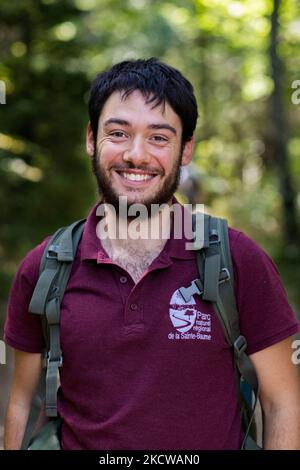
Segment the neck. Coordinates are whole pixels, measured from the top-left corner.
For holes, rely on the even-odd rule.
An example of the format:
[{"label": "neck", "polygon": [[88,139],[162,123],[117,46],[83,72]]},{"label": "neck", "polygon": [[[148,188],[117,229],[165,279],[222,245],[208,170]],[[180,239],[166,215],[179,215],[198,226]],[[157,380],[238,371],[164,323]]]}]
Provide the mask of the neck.
[{"label": "neck", "polygon": [[144,272],[163,249],[170,234],[171,219],[169,205],[165,205],[155,214],[147,218],[125,218],[117,217],[113,211],[107,210],[105,214],[105,232],[99,235],[101,239],[103,247],[111,259],[116,262],[128,271],[137,283]]},{"label": "neck", "polygon": [[147,217],[141,216],[140,214],[135,217],[121,217],[113,211],[109,205],[105,213],[105,232],[99,236],[102,240],[106,239],[111,246],[122,246],[124,247],[132,245],[141,246],[146,245],[147,247],[160,245],[168,239],[170,234],[171,216],[169,204],[164,204],[159,210]]},{"label": "neck", "polygon": [[113,206],[104,202],[100,207],[103,218],[102,219],[98,236],[101,240],[108,239],[110,244],[126,246],[129,243],[150,244],[155,243],[160,240],[165,240],[169,238],[170,232],[171,213],[172,211],[171,206],[172,200],[165,204],[158,204],[151,206],[151,211],[147,210],[145,206],[136,204],[133,206],[126,207],[121,211],[117,212]]}]

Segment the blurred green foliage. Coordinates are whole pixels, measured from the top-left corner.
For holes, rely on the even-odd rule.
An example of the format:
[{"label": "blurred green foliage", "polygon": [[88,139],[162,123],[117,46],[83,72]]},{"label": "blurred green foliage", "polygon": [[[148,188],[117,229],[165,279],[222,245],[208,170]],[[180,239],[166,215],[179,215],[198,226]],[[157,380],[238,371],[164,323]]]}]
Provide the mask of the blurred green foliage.
[{"label": "blurred green foliage", "polygon": [[[228,217],[232,225],[245,231],[262,245],[277,261],[286,283],[293,306],[300,312],[300,272],[299,241],[289,245],[284,233],[282,195],[276,166],[270,102],[274,87],[270,66],[269,48],[273,2],[269,0],[243,1],[215,0],[71,0],[2,0],[0,6],[0,79],[6,84],[6,105],[0,105],[0,298],[5,299],[10,281],[18,263],[27,251],[58,227],[85,215],[97,195],[84,145],[85,127],[88,120],[87,105],[90,82],[98,72],[123,59],[156,56],[179,68],[194,84],[200,111],[194,160],[201,173],[201,198],[210,212]],[[300,11],[297,0],[283,0],[281,4],[278,49],[284,67],[281,84],[283,104],[287,117],[289,158],[298,214],[300,203],[300,140],[297,132],[300,124],[300,106],[292,103],[292,82],[299,78]]]}]

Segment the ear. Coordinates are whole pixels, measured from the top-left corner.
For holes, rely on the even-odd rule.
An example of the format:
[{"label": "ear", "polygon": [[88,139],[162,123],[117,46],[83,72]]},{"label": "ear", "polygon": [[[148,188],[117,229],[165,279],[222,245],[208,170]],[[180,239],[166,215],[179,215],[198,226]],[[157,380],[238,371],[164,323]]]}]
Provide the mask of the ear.
[{"label": "ear", "polygon": [[89,122],[87,126],[86,137],[86,150],[89,156],[92,157],[93,157],[95,148],[94,138],[93,133],[90,122]]},{"label": "ear", "polygon": [[192,159],[194,150],[195,142],[195,136],[193,135],[191,139],[192,140],[187,141],[184,146],[182,156],[181,165],[184,166],[190,163]]}]

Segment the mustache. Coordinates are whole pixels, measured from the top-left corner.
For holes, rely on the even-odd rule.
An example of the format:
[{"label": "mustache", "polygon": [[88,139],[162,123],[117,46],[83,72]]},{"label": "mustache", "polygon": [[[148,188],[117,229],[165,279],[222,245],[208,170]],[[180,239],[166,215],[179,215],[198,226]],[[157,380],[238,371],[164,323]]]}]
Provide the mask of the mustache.
[{"label": "mustache", "polygon": [[109,168],[111,170],[119,171],[134,170],[143,171],[143,172],[156,174],[163,175],[164,173],[161,169],[153,168],[155,167],[143,166],[136,166],[130,163],[128,164],[118,165],[114,165]]}]

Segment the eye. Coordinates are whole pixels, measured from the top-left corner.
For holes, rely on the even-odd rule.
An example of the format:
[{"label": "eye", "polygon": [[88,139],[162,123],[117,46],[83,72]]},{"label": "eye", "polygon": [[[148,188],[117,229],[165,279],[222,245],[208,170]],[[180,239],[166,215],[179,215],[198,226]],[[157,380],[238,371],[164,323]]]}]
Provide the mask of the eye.
[{"label": "eye", "polygon": [[122,138],[126,137],[126,134],[122,131],[121,131],[117,130],[119,131],[114,131],[110,132],[110,136],[117,138]]},{"label": "eye", "polygon": [[164,143],[168,141],[169,140],[165,137],[161,135],[153,135],[151,139],[155,141],[157,143]]}]

